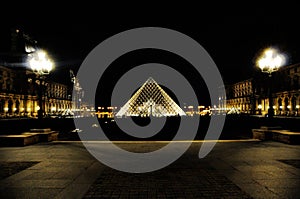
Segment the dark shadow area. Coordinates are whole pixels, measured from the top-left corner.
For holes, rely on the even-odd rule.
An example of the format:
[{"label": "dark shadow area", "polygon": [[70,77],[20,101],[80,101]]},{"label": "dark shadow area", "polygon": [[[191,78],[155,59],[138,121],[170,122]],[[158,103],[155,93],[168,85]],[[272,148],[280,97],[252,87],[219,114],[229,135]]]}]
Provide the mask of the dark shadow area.
[{"label": "dark shadow area", "polygon": [[35,119],[27,119],[23,118],[25,119],[10,119],[0,120],[0,135],[9,134],[18,134],[29,131],[30,129],[45,128],[51,128],[51,130],[59,131],[62,133],[71,131],[71,130],[75,129],[73,118],[45,118],[41,120]]},{"label": "dark shadow area", "polygon": [[[129,135],[124,132],[119,128],[115,122],[111,123],[107,123],[100,121],[100,124],[107,137],[111,140],[130,140],[139,141],[160,140],[172,140],[176,134],[177,131],[179,127],[181,118],[179,117],[168,117],[165,124],[161,130],[156,134],[154,136],[147,138],[137,138]],[[147,123],[150,123],[151,121],[149,117],[143,117],[145,118],[139,117],[132,117],[133,121],[138,125],[143,126],[147,126]],[[129,118],[122,118],[125,119],[131,119]]]},{"label": "dark shadow area", "polygon": [[19,161],[21,162],[0,162],[0,180],[2,180],[17,173],[30,167],[35,165],[36,164],[40,162],[32,161],[25,162]]},{"label": "dark shadow area", "polygon": [[[102,128],[109,139],[114,140],[135,140],[139,141],[146,140],[172,140],[177,132],[180,125],[180,117],[169,117],[160,132],[149,138],[142,139],[133,137],[123,132],[117,125],[113,119],[99,119],[99,124],[95,126],[95,124],[91,123],[89,118],[78,118],[85,123],[88,128],[83,131],[77,130],[77,132],[72,118],[46,118],[41,121],[34,119],[0,120],[0,135],[9,134],[20,134],[34,128],[49,128],[60,132],[59,137],[60,140],[80,140],[78,134],[79,133],[84,133],[84,131],[95,130],[95,128]],[[261,127],[262,126],[271,126],[269,127],[279,126],[283,129],[286,129],[292,131],[300,131],[299,118],[271,118],[242,115],[227,115],[226,118],[223,130],[219,139],[243,139],[252,138],[252,129]],[[195,139],[200,140],[204,139],[211,119],[209,116],[201,116],[200,119],[198,131]],[[149,118],[134,118],[136,124],[143,126],[145,126],[149,123]],[[196,119],[191,117],[188,119]],[[122,118],[126,120],[130,118]]]}]

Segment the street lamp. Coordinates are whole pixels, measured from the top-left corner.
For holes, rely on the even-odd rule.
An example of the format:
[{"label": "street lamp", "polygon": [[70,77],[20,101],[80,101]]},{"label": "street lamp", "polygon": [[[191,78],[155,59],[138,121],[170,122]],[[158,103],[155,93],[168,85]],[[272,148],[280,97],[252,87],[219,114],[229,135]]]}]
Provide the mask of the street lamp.
[{"label": "street lamp", "polygon": [[38,111],[38,118],[41,119],[43,118],[43,84],[45,84],[44,78],[45,80],[45,75],[48,75],[50,72],[54,67],[54,65],[52,61],[48,56],[46,52],[41,50],[37,50],[39,51],[35,51],[32,53],[28,54],[28,62],[32,70],[36,75],[36,82],[39,86],[38,93],[39,106]]},{"label": "street lamp", "polygon": [[279,53],[277,49],[273,48],[268,48],[263,51],[262,55],[258,58],[256,63],[263,73],[267,73],[269,77],[269,90],[268,94],[269,100],[268,117],[273,117],[274,113],[273,103],[272,94],[272,83],[271,76],[272,78],[272,73],[277,71],[279,68],[285,64],[286,59],[284,55]]},{"label": "street lamp", "polygon": [[259,111],[259,115],[261,115],[261,113],[262,105],[260,103],[258,106]]}]

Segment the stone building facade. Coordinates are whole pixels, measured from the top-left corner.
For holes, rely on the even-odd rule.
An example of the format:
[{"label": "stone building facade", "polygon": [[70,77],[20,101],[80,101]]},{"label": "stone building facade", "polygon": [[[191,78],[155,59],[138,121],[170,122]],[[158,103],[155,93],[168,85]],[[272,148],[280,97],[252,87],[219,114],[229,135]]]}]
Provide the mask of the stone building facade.
[{"label": "stone building facade", "polygon": [[40,85],[42,86],[43,90],[43,106],[44,116],[50,115],[61,114],[64,110],[72,108],[72,102],[71,97],[68,86],[66,85],[50,81],[36,79],[33,73],[29,70],[22,68],[14,68],[10,67],[0,66],[0,118],[25,117],[37,117],[37,113],[40,107],[38,101],[39,97],[37,92]]},{"label": "stone building facade", "polygon": [[226,108],[228,109],[234,108],[244,113],[250,113],[252,109],[252,105],[253,101],[252,98],[253,94],[253,90],[252,79],[247,79],[249,80],[245,80],[226,87],[227,100],[226,101]]},{"label": "stone building facade", "polygon": [[288,66],[282,68],[276,72],[272,73],[272,76],[270,77],[266,74],[259,72],[255,74],[253,78],[235,83],[236,84],[228,85],[226,87],[226,109],[229,110],[234,108],[239,110],[242,113],[251,114],[266,115],[268,111],[269,105],[269,91],[271,93],[275,115],[280,116],[299,116],[300,100],[300,63]]}]

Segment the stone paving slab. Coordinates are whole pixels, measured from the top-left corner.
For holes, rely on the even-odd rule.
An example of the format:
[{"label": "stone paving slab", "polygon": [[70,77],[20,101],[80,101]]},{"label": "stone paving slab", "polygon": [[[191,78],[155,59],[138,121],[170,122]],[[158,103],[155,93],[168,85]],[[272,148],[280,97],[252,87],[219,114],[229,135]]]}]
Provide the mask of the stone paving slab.
[{"label": "stone paving slab", "polygon": [[90,198],[251,198],[247,193],[243,191],[231,181],[222,174],[216,171],[214,168],[203,162],[203,163],[192,168],[177,168],[176,165],[155,172],[143,174],[133,174],[116,171],[112,169],[105,169],[103,173],[90,188],[84,197],[85,199]]}]

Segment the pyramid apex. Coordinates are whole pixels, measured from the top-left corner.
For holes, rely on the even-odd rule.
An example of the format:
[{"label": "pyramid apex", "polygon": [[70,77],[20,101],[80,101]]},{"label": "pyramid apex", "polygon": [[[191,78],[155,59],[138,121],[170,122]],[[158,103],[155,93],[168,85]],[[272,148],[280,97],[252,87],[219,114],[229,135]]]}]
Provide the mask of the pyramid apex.
[{"label": "pyramid apex", "polygon": [[149,77],[146,82],[157,82],[151,77]]}]

